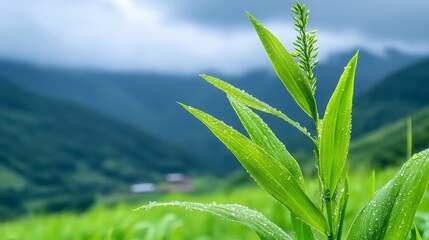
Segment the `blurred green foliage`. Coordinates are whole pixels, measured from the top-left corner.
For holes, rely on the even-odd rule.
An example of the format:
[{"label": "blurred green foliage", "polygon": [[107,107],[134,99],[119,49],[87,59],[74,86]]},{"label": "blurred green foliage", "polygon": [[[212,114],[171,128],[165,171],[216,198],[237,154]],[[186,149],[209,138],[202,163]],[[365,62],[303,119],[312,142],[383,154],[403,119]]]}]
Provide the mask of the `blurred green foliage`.
[{"label": "blurred green foliage", "polygon": [[0,219],[7,218],[15,212],[19,213],[28,208],[29,202],[36,201],[48,201],[47,205],[42,208],[52,208],[49,204],[58,204],[61,199],[69,198],[69,203],[62,205],[69,205],[80,204],[82,198],[90,198],[95,194],[106,194],[116,191],[129,191],[129,185],[144,181],[156,181],[164,178],[163,174],[174,172],[190,173],[195,172],[203,173],[209,171],[196,157],[172,145],[88,109],[67,102],[57,101],[30,93],[1,78],[0,79],[0,213]]},{"label": "blurred green foliage", "polygon": [[[405,118],[382,127],[353,141],[350,150],[350,161],[353,166],[356,167],[369,164],[374,167],[380,168],[389,165],[396,165],[404,163],[406,161],[407,149],[407,119]],[[413,154],[429,147],[429,108],[425,108],[412,115],[413,128],[412,131],[412,144]]]},{"label": "blurred green foliage", "polygon": [[[106,240],[127,240],[136,239],[169,240],[192,239],[207,240],[224,239],[228,240],[237,239],[259,239],[255,233],[240,224],[223,221],[216,217],[197,211],[190,212],[184,209],[174,207],[162,208],[157,208],[150,211],[141,211],[133,212],[134,208],[141,204],[119,204],[109,208],[104,205],[99,204],[86,213],[81,214],[70,212],[66,212],[59,214],[35,214],[9,222],[0,223],[0,236],[5,240],[17,239],[22,240],[48,240],[52,239],[73,240],[77,239]],[[286,231],[291,232],[290,218],[286,216],[287,210],[261,189],[253,185],[243,185],[230,191],[218,190],[214,192],[197,195],[174,194],[165,196],[157,200],[162,201],[178,200],[183,201],[194,201],[210,203],[214,201],[220,203],[236,203],[246,205],[261,212],[268,218]],[[345,216],[345,227],[347,230],[357,212],[371,197],[370,187],[371,179],[367,177],[367,170],[353,172],[349,173],[350,193],[350,200]],[[426,221],[429,217],[429,193],[423,200],[416,218],[416,223],[424,239],[429,239],[429,226]],[[391,168],[376,173],[376,190],[382,186],[396,174],[398,168]],[[308,191],[312,196],[317,196],[317,179],[313,178],[306,182]]]}]

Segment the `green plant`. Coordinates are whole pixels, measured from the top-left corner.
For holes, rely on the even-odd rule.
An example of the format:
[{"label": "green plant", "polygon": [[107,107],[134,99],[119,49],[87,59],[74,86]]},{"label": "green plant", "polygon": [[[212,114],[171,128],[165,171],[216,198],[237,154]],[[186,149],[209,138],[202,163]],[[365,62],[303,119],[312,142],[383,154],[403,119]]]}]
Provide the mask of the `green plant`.
[{"label": "green plant", "polygon": [[[348,200],[348,187],[347,172],[345,168],[350,139],[353,90],[358,53],[347,64],[335,90],[330,99],[322,119],[319,113],[314,95],[316,79],[312,71],[317,64],[316,32],[307,30],[309,13],[304,4],[296,3],[292,9],[298,36],[294,43],[295,52],[291,55],[273,34],[248,13],[250,19],[266,51],[275,71],[291,96],[306,114],[314,121],[316,132],[314,136],[305,128],[283,113],[239,89],[217,78],[205,75],[200,76],[216,87],[225,92],[232,106],[248,134],[249,138],[217,119],[204,112],[189,106],[180,104],[187,110],[207,126],[220,141],[224,143],[258,184],[290,211],[295,239],[343,239],[344,215]],[[412,230],[418,236],[417,228],[412,229],[414,216],[426,190],[429,180],[429,149],[415,155],[408,160],[393,179],[374,194],[372,198],[356,216],[348,232],[347,239],[406,239]],[[252,109],[277,116],[295,127],[313,142],[316,164],[318,169],[320,197],[315,204],[306,193],[304,179],[299,164],[264,121]],[[208,212],[234,222],[240,222],[256,232],[261,239],[292,239],[288,234],[258,212],[237,204],[206,204],[187,202],[170,202],[168,203],[151,203],[140,208],[145,209],[161,206],[178,206]]]}]

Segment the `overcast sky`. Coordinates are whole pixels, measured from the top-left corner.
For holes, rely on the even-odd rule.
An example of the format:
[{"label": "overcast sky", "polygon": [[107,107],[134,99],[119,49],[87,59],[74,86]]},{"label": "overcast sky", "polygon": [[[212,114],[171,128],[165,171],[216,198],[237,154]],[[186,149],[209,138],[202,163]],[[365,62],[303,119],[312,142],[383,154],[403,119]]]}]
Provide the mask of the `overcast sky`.
[{"label": "overcast sky", "polygon": [[[289,9],[294,1],[280,0],[109,0],[0,0],[0,57],[17,59],[41,64],[114,70],[150,71],[192,74],[208,70],[229,73],[238,73],[268,66],[268,61],[258,40],[244,12],[247,10],[274,32],[289,49],[295,35],[290,19],[291,14]],[[360,48],[366,48],[379,54],[390,47],[404,52],[419,53],[429,53],[429,0],[392,1],[384,0],[313,0],[304,2],[311,8],[311,27],[319,30],[320,57],[325,60],[332,53]]]}]

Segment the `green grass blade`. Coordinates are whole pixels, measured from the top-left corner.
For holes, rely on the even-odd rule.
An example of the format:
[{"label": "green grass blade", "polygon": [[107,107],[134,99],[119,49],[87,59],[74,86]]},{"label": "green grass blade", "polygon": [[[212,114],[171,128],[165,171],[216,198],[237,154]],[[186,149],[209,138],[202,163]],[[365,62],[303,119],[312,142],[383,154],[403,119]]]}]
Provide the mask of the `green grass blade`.
[{"label": "green grass blade", "polygon": [[429,148],[415,155],[409,160],[403,166],[395,177],[381,189],[377,191],[373,199],[368,203],[364,207],[357,215],[352,225],[348,234],[348,239],[354,240],[367,239],[406,239],[413,225],[414,216],[427,188],[429,180]]},{"label": "green grass blade", "polygon": [[422,238],[417,227],[416,226],[415,224],[414,226],[414,228],[415,232],[414,230],[415,235],[415,239],[418,240],[422,240]]},{"label": "green grass blade", "polygon": [[335,214],[334,212],[335,222],[335,226],[338,226],[336,230],[335,235],[336,235],[338,240],[342,240],[342,232],[344,224],[345,215],[345,211],[347,207],[349,194],[348,182],[348,178],[346,173],[343,180],[341,182],[340,191],[338,192],[336,202],[337,202],[336,207]]},{"label": "green grass blade", "polygon": [[280,163],[287,168],[294,178],[300,185],[304,190],[304,179],[299,165],[295,159],[291,155],[283,144],[275,135],[265,122],[255,113],[244,104],[234,98],[230,96],[228,97],[231,104],[236,113],[249,135],[253,142],[274,158],[276,160]]},{"label": "green grass blade", "polygon": [[292,226],[295,237],[296,240],[314,240],[315,238],[313,233],[310,227],[306,224],[301,221],[294,216],[292,214],[291,218]]},{"label": "green grass blade", "polygon": [[254,97],[242,90],[237,88],[226,82],[214,77],[206,75],[199,75],[204,79],[219,89],[223,91],[228,95],[233,97],[243,103],[250,107],[263,112],[271,114],[280,118],[284,120],[296,128],[309,138],[316,144],[316,142],[307,129],[302,127],[298,122],[292,120],[288,116],[276,109]]},{"label": "green grass blade", "polygon": [[148,210],[155,207],[176,206],[182,207],[191,210],[196,210],[210,213],[223,219],[229,221],[241,223],[251,229],[258,234],[259,237],[263,240],[292,240],[292,238],[286,234],[283,230],[266,218],[265,216],[258,212],[250,209],[244,206],[236,204],[218,204],[216,203],[204,204],[192,202],[177,202],[158,203],[152,202],[135,210],[139,210],[143,209]]},{"label": "green grass blade", "polygon": [[414,224],[413,230],[412,228],[411,231],[411,237],[408,239],[413,240],[422,240],[422,238],[418,229],[416,225]]},{"label": "green grass blade", "polygon": [[[304,179],[298,162],[294,159],[280,140],[275,135],[265,122],[255,113],[243,103],[228,95],[231,104],[249,135],[253,142],[255,143],[269,154],[280,163],[287,168],[295,179],[300,185],[304,191]],[[309,226],[292,216],[294,232],[297,239],[304,239],[309,240],[314,238],[313,234]]]},{"label": "green grass blade", "polygon": [[369,195],[369,199],[370,199],[374,196],[375,190],[376,181],[375,178],[375,170],[372,170],[371,178],[371,182]]},{"label": "green grass blade", "polygon": [[407,120],[407,153],[406,157],[407,159],[411,158],[412,152],[412,119],[410,116]]},{"label": "green grass blade", "polygon": [[236,157],[256,182],[276,199],[285,206],[300,219],[323,233],[327,233],[327,225],[326,220],[322,213],[307,196],[296,181],[288,169],[281,164],[265,151],[245,136],[224,123],[197,109],[181,104],[187,110],[206,125],[213,133]]},{"label": "green grass blade", "polygon": [[346,161],[350,139],[352,102],[354,85],[354,78],[358,56],[358,52],[356,54],[350,61],[346,67],[332,96],[327,106],[323,121],[319,147],[320,151],[319,162],[320,173],[326,194],[332,195],[343,172]]},{"label": "green grass blade", "polygon": [[302,109],[306,113],[317,122],[318,117],[317,108],[310,84],[303,72],[290,54],[276,37],[259,22],[249,13],[247,13],[261,41],[278,76],[286,88],[293,98]]}]

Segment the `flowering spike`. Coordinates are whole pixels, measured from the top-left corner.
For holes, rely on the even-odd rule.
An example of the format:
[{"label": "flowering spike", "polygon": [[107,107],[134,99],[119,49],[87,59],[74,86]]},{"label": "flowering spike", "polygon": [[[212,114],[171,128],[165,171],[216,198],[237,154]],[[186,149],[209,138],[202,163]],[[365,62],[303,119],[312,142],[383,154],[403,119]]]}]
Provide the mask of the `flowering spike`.
[{"label": "flowering spike", "polygon": [[299,65],[304,72],[305,72],[309,82],[312,87],[312,91],[314,95],[316,89],[315,86],[316,78],[313,73],[313,68],[317,65],[318,61],[316,58],[318,54],[317,50],[319,47],[313,45],[317,42],[316,33],[316,29],[309,32],[307,30],[307,26],[309,18],[309,10],[307,10],[304,4],[297,2],[291,9],[296,16],[293,17],[295,24],[295,29],[298,33],[298,36],[293,44],[295,49],[293,56],[299,61]]}]

